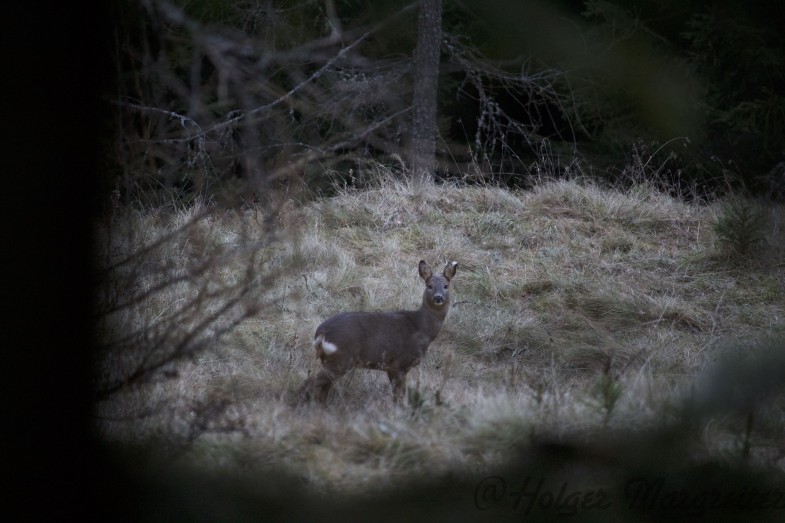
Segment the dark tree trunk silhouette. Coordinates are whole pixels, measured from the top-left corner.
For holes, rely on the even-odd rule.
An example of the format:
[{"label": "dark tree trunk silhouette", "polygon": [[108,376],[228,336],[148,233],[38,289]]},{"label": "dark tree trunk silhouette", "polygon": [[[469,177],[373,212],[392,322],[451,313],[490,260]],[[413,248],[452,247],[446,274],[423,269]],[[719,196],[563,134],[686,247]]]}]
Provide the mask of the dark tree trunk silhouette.
[{"label": "dark tree trunk silhouette", "polygon": [[411,129],[410,160],[415,180],[422,181],[433,178],[435,168],[437,95],[440,50],[442,35],[441,21],[442,13],[442,0],[421,0],[418,30],[418,39],[414,59],[413,119]]}]

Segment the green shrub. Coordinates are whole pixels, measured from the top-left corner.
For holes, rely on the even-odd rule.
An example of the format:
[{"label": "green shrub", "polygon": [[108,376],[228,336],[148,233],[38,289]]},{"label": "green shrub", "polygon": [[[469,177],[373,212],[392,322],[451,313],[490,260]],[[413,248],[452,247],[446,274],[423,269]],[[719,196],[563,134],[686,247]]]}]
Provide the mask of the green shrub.
[{"label": "green shrub", "polygon": [[725,205],[721,215],[714,224],[714,230],[721,244],[733,254],[744,257],[748,257],[754,253],[755,249],[760,247],[766,243],[766,222],[762,209],[755,204],[745,200],[736,199]]}]

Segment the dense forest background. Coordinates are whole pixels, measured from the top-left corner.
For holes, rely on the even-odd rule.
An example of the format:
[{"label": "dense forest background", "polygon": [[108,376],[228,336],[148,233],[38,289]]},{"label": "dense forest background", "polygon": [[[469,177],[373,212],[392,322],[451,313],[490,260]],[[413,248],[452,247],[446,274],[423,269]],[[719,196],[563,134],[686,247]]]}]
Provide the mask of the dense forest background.
[{"label": "dense forest background", "polygon": [[[649,166],[649,177],[681,194],[700,195],[738,189],[778,198],[784,191],[785,111],[785,46],[781,32],[782,12],[733,0],[712,3],[645,1],[521,2],[464,0],[444,3],[438,89],[437,177],[527,187],[533,177],[589,176],[615,182],[629,182],[629,165]],[[106,188],[128,203],[205,195],[232,204],[258,199],[266,184],[297,181],[314,192],[327,191],[333,182],[363,184],[363,162],[378,161],[405,169],[410,138],[414,51],[417,40],[417,5],[388,1],[337,0],[298,2],[203,0],[176,2],[118,1],[113,45],[116,65],[116,92],[110,95],[115,117],[113,134],[107,140]]]}]

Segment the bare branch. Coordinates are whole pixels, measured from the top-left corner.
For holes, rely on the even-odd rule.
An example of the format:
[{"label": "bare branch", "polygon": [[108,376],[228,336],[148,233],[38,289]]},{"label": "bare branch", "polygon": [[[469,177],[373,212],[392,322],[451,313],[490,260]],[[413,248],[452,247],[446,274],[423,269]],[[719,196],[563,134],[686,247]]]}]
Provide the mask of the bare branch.
[{"label": "bare branch", "polygon": [[[479,104],[479,115],[474,140],[474,161],[479,164],[490,162],[494,153],[517,158],[515,148],[509,145],[514,137],[519,137],[535,154],[545,138],[539,133],[543,124],[553,122],[568,113],[562,108],[567,101],[555,84],[564,74],[557,71],[544,71],[534,74],[527,71],[525,63],[521,64],[520,72],[512,72],[493,66],[473,49],[464,45],[456,35],[445,35],[444,46],[450,58],[466,76],[465,82],[473,88],[471,94],[465,89],[461,89],[462,95],[474,98]],[[523,122],[508,114],[496,98],[502,93],[517,106],[525,109],[529,121]],[[506,63],[507,67],[520,61]],[[550,113],[554,108],[558,115]],[[493,92],[488,88],[493,84]]]}]

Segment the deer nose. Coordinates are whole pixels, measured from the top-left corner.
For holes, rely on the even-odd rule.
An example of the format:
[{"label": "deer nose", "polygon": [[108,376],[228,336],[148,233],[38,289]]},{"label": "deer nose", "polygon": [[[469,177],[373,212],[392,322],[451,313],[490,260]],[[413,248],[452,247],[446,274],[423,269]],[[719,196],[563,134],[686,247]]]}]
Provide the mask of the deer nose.
[{"label": "deer nose", "polygon": [[434,303],[438,305],[442,305],[444,302],[444,297],[441,295],[435,295],[433,299]]}]

